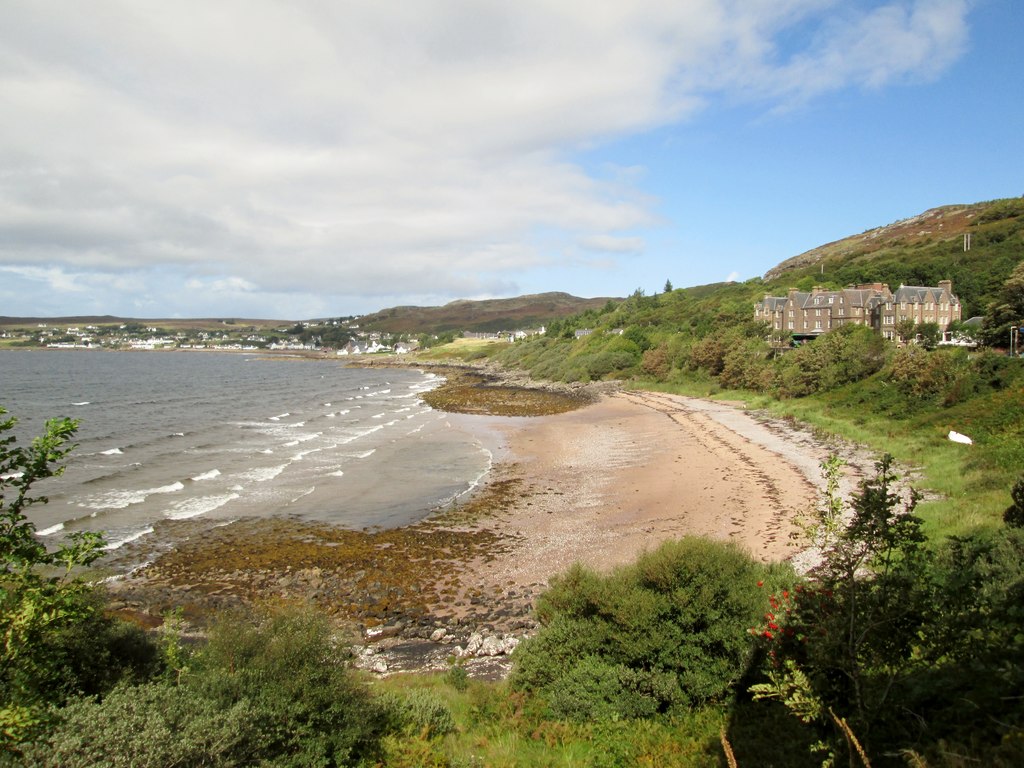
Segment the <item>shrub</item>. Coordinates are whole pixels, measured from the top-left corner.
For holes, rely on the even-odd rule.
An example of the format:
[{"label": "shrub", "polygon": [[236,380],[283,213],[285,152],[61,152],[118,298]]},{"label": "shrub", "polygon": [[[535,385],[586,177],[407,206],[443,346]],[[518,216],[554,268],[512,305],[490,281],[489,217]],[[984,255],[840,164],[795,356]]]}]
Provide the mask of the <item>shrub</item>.
[{"label": "shrub", "polygon": [[1004,521],[1009,526],[1017,528],[1024,528],[1024,476],[1016,481],[1011,492],[1013,503],[1004,511]]},{"label": "shrub", "polygon": [[455,720],[449,707],[435,692],[423,689],[413,689],[401,695],[388,696],[382,703],[390,710],[395,726],[406,733],[428,737],[445,735],[456,730]]},{"label": "shrub", "polygon": [[847,325],[821,336],[812,342],[801,346],[783,356],[777,366],[777,377],[779,394],[787,397],[801,397],[821,391],[825,391],[866,378],[881,369],[885,362],[887,351],[886,342],[871,329],[863,326]]},{"label": "shrub", "polygon": [[135,687],[121,686],[101,701],[86,699],[73,703],[59,712],[61,723],[45,741],[28,747],[24,755],[26,764],[47,768],[89,768],[100,765],[116,768],[159,768],[172,765],[234,766],[255,765],[266,753],[267,741],[262,732],[259,712],[246,700],[225,707],[196,690],[160,683],[151,683]]},{"label": "shrub", "polygon": [[125,673],[143,673],[154,662],[155,652],[141,633],[102,615],[102,604],[89,584],[76,577],[79,569],[94,562],[102,553],[102,536],[91,532],[74,532],[51,552],[36,535],[35,525],[25,514],[31,506],[48,501],[44,496],[32,496],[34,483],[63,473],[63,462],[74,446],[70,444],[78,425],[71,419],[48,420],[45,432],[27,448],[16,447],[14,435],[7,435],[16,422],[0,407],[0,750],[13,750],[45,729],[47,704],[62,704],[67,697],[78,693],[100,693],[111,687]]},{"label": "shrub", "polygon": [[691,537],[667,543],[605,577],[578,565],[554,581],[537,603],[542,629],[518,649],[511,683],[515,688],[540,693],[556,716],[583,719],[594,717],[644,717],[723,698],[744,671],[751,651],[748,630],[761,611],[763,596],[755,585],[764,570],[733,545]]},{"label": "shrub", "polygon": [[[30,750],[30,764],[70,766],[89,765],[132,766],[194,765],[217,766],[273,765],[278,766],[341,766],[375,758],[392,721],[387,711],[345,667],[345,655],[337,650],[325,619],[309,611],[289,610],[253,617],[222,617],[213,625],[208,645],[194,655],[178,686],[166,681],[133,687],[121,686],[103,700],[82,700],[59,712],[61,724]],[[434,721],[440,723],[442,716],[435,713]]]}]

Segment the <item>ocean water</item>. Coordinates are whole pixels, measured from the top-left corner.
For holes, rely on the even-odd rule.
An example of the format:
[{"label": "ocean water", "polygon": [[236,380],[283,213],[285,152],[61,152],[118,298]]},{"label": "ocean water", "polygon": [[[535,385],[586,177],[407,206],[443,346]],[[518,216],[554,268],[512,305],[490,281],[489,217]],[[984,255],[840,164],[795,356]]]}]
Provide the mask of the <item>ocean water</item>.
[{"label": "ocean water", "polygon": [[38,483],[36,490],[49,496],[49,504],[33,506],[29,514],[41,536],[58,538],[73,530],[103,531],[111,549],[152,533],[158,520],[202,517],[228,521],[244,516],[291,516],[357,528],[398,526],[410,523],[474,487],[490,468],[493,446],[482,443],[479,430],[465,430],[465,418],[433,411],[419,396],[440,382],[434,375],[411,369],[365,369],[348,367],[337,361],[220,353],[149,353],[14,350],[0,352],[0,404],[19,420],[15,433],[21,446],[41,432],[47,418],[69,416],[81,422],[65,475]]}]

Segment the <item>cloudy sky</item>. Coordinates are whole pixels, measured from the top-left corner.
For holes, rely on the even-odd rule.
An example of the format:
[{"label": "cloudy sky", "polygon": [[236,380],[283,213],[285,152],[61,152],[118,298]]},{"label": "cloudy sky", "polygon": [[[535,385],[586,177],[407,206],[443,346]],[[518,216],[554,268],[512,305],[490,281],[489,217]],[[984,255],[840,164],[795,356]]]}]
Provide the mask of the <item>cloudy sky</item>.
[{"label": "cloudy sky", "polygon": [[940,205],[1024,194],[1024,44],[1024,3],[1014,0],[429,0],[0,0],[0,316],[107,314],[141,317],[247,316],[296,319],[355,314],[399,304],[437,305],[458,298],[505,297],[556,289],[584,296],[623,296],[632,292],[749,278],[808,248]]}]

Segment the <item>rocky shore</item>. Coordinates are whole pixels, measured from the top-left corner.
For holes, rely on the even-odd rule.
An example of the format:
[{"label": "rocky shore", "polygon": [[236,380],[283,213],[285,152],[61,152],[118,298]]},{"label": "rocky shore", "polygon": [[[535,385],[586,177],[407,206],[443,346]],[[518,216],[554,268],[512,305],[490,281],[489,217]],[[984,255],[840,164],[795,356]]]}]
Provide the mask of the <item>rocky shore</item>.
[{"label": "rocky shore", "polygon": [[[507,420],[508,458],[496,464],[483,487],[449,508],[435,510],[420,522],[403,528],[355,531],[291,518],[239,519],[227,524],[199,519],[165,522],[157,533],[117,550],[108,562],[112,608],[146,626],[157,626],[171,610],[198,631],[215,612],[277,601],[309,602],[349,632],[357,665],[381,674],[412,670],[442,670],[458,662],[473,676],[499,677],[509,669],[508,653],[535,629],[532,606],[551,578],[576,560],[603,572],[627,562],[666,539],[693,534],[733,540],[764,560],[792,558],[793,518],[820,499],[819,462],[836,448],[791,425],[765,422],[729,405],[653,393],[620,393],[618,385],[537,385],[522,376],[461,366],[429,367],[445,376],[446,384],[429,394],[433,407],[464,413],[541,417]],[[848,448],[847,488],[868,471],[871,458]]]},{"label": "rocky shore", "polygon": [[[496,478],[466,502],[437,512],[418,524],[396,529],[356,531],[292,519],[241,519],[224,526],[195,520],[166,523],[156,535],[123,548],[104,565],[108,570],[130,572],[107,580],[111,609],[147,627],[158,627],[170,613],[179,617],[192,632],[200,632],[210,618],[220,612],[284,601],[312,604],[349,633],[358,664],[379,673],[419,669],[444,669],[457,658],[475,675],[500,675],[506,666],[500,662],[535,625],[531,615],[533,602],[544,584],[482,586],[473,578],[474,568],[508,554],[517,537],[496,523],[513,498],[523,493],[524,482],[514,477]],[[508,476],[507,466],[497,471]]]}]

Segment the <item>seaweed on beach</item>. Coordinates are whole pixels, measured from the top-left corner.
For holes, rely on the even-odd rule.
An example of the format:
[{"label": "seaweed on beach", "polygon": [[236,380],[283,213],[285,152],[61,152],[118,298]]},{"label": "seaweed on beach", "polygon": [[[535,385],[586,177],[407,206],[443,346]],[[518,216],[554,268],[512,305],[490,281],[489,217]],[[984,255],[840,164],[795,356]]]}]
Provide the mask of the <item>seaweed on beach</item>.
[{"label": "seaweed on beach", "polygon": [[557,414],[577,409],[589,403],[589,399],[577,393],[527,386],[512,386],[496,382],[482,375],[463,372],[445,371],[446,383],[422,396],[424,401],[435,409],[457,413],[502,416],[536,416]]},{"label": "seaweed on beach", "polygon": [[[216,610],[275,599],[310,601],[340,621],[374,626],[398,620],[411,621],[483,614],[501,595],[489,595],[465,576],[475,563],[483,563],[508,552],[519,538],[493,524],[523,491],[521,479],[495,479],[466,501],[443,510],[414,525],[394,529],[356,530],[286,518],[249,518],[198,532],[183,526],[174,547],[115,589],[117,603],[124,612],[157,615],[179,607],[192,623],[202,624]],[[166,533],[176,536],[172,525]]]}]

